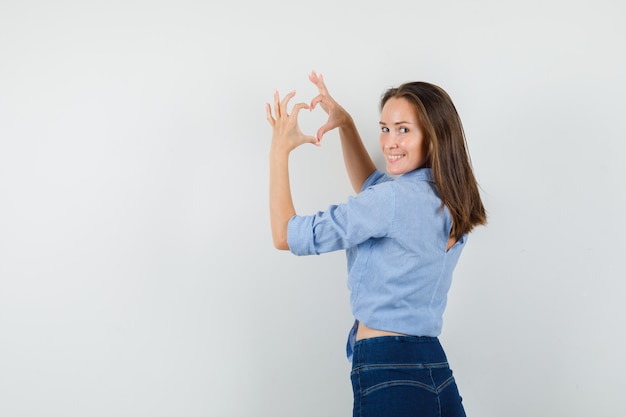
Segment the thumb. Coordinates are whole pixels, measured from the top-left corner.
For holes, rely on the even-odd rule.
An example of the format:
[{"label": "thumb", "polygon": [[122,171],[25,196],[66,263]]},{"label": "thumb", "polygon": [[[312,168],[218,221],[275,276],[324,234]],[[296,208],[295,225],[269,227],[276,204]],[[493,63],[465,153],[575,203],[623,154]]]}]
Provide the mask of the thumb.
[{"label": "thumb", "polygon": [[333,127],[329,120],[317,130],[317,137],[318,141],[321,141],[323,135],[329,131],[333,129]]},{"label": "thumb", "polygon": [[320,140],[316,137],[311,135],[307,135],[303,133],[299,130],[300,136],[300,143],[310,143],[314,145],[319,146],[320,144]]},{"label": "thumb", "polygon": [[317,137],[309,136],[307,137],[310,138],[309,143],[311,143],[316,146],[320,146],[321,144],[321,137]]},{"label": "thumb", "polygon": [[321,142],[323,136],[327,131],[327,129],[325,129],[325,126],[323,126],[319,128],[317,132],[317,141],[320,142]]}]

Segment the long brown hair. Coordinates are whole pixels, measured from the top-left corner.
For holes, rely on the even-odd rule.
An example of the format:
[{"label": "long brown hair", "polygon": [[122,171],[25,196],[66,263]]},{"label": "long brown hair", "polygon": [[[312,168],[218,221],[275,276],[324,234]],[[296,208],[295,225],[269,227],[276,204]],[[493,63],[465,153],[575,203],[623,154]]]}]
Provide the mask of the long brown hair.
[{"label": "long brown hair", "polygon": [[428,159],[426,164],[430,166],[443,203],[450,211],[453,221],[451,236],[458,237],[470,232],[475,226],[487,224],[486,212],[480,197],[477,182],[474,175],[463,127],[457,111],[449,95],[438,86],[424,82],[410,82],[388,90],[381,96],[380,111],[391,97],[406,99],[414,105],[422,129],[428,151]]}]

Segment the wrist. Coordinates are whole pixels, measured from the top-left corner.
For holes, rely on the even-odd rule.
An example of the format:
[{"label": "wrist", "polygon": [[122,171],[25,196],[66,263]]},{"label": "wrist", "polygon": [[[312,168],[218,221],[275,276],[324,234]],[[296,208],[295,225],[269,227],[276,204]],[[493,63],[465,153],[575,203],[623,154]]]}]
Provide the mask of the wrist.
[{"label": "wrist", "polygon": [[349,114],[346,114],[344,118],[342,120],[340,125],[339,126],[340,131],[347,132],[354,131],[356,130],[356,126],[353,119],[352,118]]},{"label": "wrist", "polygon": [[272,143],[270,147],[270,157],[273,158],[288,158],[289,155],[292,149],[275,143]]}]

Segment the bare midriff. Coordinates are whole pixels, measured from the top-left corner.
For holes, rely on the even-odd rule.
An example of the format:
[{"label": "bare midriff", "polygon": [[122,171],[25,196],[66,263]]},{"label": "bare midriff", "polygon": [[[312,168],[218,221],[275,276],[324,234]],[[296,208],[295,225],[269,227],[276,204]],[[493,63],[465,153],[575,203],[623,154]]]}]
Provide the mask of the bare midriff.
[{"label": "bare midriff", "polygon": [[370,328],[359,322],[356,337],[356,341],[363,339],[385,336],[405,336],[405,334],[375,329]]}]

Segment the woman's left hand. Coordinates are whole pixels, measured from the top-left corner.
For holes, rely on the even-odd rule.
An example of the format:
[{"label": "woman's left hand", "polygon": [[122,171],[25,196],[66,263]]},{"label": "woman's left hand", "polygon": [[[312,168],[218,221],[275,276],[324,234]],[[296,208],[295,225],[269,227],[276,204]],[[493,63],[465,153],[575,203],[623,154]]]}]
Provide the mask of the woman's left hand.
[{"label": "woman's left hand", "polygon": [[295,95],[295,91],[291,91],[281,101],[277,90],[274,93],[274,108],[275,118],[272,114],[272,110],[270,104],[266,102],[266,107],[267,119],[273,129],[271,151],[283,151],[288,153],[297,147],[305,143],[311,143],[319,146],[319,142],[317,138],[313,136],[304,134],[301,130],[298,124],[298,115],[300,110],[310,108],[306,103],[295,103],[290,114],[288,113],[287,108],[289,102]]}]

